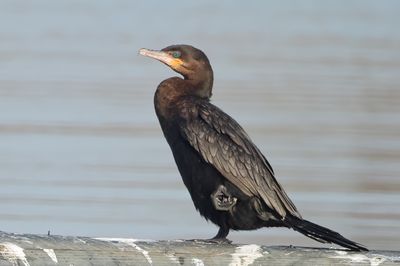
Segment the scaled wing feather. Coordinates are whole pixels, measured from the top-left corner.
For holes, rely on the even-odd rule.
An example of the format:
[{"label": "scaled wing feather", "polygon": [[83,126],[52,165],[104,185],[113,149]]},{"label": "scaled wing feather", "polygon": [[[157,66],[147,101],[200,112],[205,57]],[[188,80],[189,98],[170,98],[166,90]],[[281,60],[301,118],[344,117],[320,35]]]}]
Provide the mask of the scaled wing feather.
[{"label": "scaled wing feather", "polygon": [[194,149],[197,150],[205,161],[213,165],[220,173],[232,183],[249,196],[256,196],[262,199],[269,208],[276,211],[283,220],[288,213],[297,217],[301,217],[296,208],[275,178],[272,168],[268,162],[258,149],[252,142],[246,133],[238,123],[220,109],[208,102],[205,101],[198,105],[198,115],[181,123],[180,127],[181,133]]}]

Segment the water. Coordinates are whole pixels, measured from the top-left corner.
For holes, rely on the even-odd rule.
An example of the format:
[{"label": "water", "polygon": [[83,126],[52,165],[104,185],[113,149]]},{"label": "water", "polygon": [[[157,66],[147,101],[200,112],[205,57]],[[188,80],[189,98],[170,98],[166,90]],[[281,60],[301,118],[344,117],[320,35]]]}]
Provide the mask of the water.
[{"label": "water", "polygon": [[[56,1],[44,0],[32,2],[4,0],[0,3],[0,230],[12,232],[45,233],[50,229],[53,234],[164,239],[212,237],[218,229],[200,217],[194,209],[174,164],[169,148],[162,136],[152,105],[154,91],[158,83],[174,73],[163,65],[137,55],[138,48],[160,48],[177,43],[192,44],[206,51],[214,68],[215,80],[213,102],[237,119],[269,159],[280,181],[303,215],[308,219],[329,227],[371,248],[400,249],[400,89],[399,1],[338,1],[256,2],[204,1],[200,3],[144,1]],[[231,233],[230,238],[237,242],[251,242],[269,245],[287,244],[322,246],[288,229],[263,229],[253,232]]]}]

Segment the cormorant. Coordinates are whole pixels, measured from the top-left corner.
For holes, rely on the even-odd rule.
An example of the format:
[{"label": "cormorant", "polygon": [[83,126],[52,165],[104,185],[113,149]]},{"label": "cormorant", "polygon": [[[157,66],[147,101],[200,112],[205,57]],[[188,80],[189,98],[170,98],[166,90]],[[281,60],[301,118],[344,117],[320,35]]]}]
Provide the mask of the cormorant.
[{"label": "cormorant", "polygon": [[159,51],[146,49],[140,49],[140,54],[160,61],[184,77],[171,77],[161,82],[157,88],[154,98],[155,110],[165,137],[172,151],[176,164],[193,201],[195,207],[205,219],[210,220],[220,228],[213,240],[219,242],[225,241],[230,229],[237,230],[252,230],[264,227],[284,227],[291,228],[315,240],[325,243],[334,243],[355,251],[368,251],[365,247],[346,238],[336,232],[303,219],[293,203],[275,177],[272,167],[244,130],[234,119],[210,102],[213,83],[213,72],[207,56],[200,50],[190,45],[171,45]]}]

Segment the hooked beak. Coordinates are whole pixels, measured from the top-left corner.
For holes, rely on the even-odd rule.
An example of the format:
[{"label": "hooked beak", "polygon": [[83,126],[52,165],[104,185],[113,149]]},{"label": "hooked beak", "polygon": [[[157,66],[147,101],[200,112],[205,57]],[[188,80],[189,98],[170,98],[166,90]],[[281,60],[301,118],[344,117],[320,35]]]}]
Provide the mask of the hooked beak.
[{"label": "hooked beak", "polygon": [[182,60],[177,58],[173,58],[169,53],[162,51],[152,50],[143,48],[139,50],[139,54],[148,57],[156,59],[165,64],[169,66],[173,69],[177,71],[178,71],[182,68],[184,64]]}]

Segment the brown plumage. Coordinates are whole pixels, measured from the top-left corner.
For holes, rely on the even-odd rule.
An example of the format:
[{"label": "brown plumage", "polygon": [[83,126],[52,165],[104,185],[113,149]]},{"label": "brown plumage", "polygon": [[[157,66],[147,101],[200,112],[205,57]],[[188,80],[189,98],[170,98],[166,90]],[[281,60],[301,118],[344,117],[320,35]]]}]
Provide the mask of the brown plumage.
[{"label": "brown plumage", "polygon": [[165,80],[160,83],[155,94],[154,101],[157,116],[165,137],[171,148],[174,158],[183,180],[192,198],[194,204],[200,214],[220,227],[218,233],[213,239],[217,241],[225,241],[230,229],[237,230],[252,230],[264,227],[288,227],[318,241],[326,243],[335,243],[352,250],[363,251],[367,249],[331,230],[315,224],[303,219],[295,206],[276,179],[271,166],[240,125],[232,118],[209,101],[212,93],[213,73],[209,60],[203,52],[189,45],[175,45],[164,48],[160,51],[141,49],[140,54],[157,59],[181,74],[185,78],[173,77]]}]

